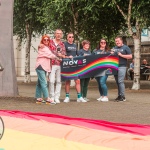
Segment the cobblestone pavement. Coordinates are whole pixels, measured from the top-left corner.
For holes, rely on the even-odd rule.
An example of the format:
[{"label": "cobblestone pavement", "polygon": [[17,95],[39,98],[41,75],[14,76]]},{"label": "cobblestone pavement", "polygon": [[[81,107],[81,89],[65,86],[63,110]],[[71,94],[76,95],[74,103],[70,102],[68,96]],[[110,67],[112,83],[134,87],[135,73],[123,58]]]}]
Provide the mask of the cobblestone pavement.
[{"label": "cobblestone pavement", "polygon": [[75,86],[71,87],[70,94],[71,102],[66,104],[62,102],[65,97],[64,82],[62,85],[61,98],[60,96],[61,103],[56,105],[37,104],[36,105],[34,96],[35,92],[35,86],[36,84],[35,79],[29,84],[27,84],[23,83],[21,79],[18,79],[18,84],[19,96],[17,97],[0,97],[0,109],[9,110],[16,110],[34,112],[50,113],[74,117],[79,118],[88,118],[93,119],[104,120],[112,122],[128,123],[135,124],[150,124],[150,81],[141,81],[141,89],[139,90],[131,90],[132,85],[132,81],[128,81],[128,80],[125,81],[126,89],[126,95],[127,101],[125,102],[114,102],[115,97],[116,99],[117,93],[117,89],[116,84],[113,78],[109,78],[107,82],[108,88],[108,92],[109,102],[99,102],[96,100],[99,96],[98,90],[97,88],[97,84],[95,80],[91,80],[90,83],[88,91],[88,97],[90,101],[86,103],[77,103],[76,100],[76,93]]}]

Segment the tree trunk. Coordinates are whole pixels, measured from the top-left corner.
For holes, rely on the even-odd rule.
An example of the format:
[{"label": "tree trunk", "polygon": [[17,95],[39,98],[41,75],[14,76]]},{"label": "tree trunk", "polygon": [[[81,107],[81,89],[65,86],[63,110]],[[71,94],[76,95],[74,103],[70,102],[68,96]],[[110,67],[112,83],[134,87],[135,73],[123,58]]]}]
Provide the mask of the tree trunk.
[{"label": "tree trunk", "polygon": [[140,55],[141,43],[141,39],[139,38],[135,38],[133,39],[134,41],[134,77],[132,89],[137,90],[141,89],[140,88]]},{"label": "tree trunk", "polygon": [[[75,9],[73,4],[71,4],[72,11],[74,23],[74,34],[76,38],[75,42],[77,46],[77,50],[81,49],[80,48],[79,34],[78,31],[78,11],[75,12]],[[72,25],[72,22],[71,23]]]},{"label": "tree trunk", "polygon": [[[16,46],[16,58],[20,58],[21,56],[20,57],[21,53],[20,52],[22,48],[22,41],[20,37],[19,36],[15,36]],[[17,76],[21,76],[21,71],[19,65],[20,67],[21,61],[20,59],[16,59],[15,63],[16,65],[16,70]]]},{"label": "tree trunk", "polygon": [[26,41],[25,56],[25,73],[24,82],[26,83],[30,83],[31,82],[30,69],[30,54],[31,40],[32,32],[30,32],[30,26],[27,22],[26,27],[26,31],[27,37]]},{"label": "tree trunk", "polygon": [[1,69],[0,74],[0,96],[17,96],[18,94],[17,81],[15,67],[14,55],[13,44],[13,0],[0,0],[0,62],[4,68],[4,70]]}]

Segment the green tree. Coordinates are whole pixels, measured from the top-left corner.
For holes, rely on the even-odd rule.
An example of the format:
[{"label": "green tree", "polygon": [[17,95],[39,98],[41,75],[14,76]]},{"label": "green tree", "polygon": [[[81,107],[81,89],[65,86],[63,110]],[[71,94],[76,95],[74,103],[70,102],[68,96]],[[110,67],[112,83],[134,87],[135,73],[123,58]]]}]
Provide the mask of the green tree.
[{"label": "green tree", "polygon": [[150,11],[149,6],[150,8],[150,0],[144,1],[146,0],[123,0],[125,1],[119,0],[107,0],[106,2],[105,0],[105,5],[106,5],[118,10],[122,15],[125,21],[125,23],[122,29],[125,28],[128,36],[133,38],[134,44],[134,57],[135,61],[134,72],[134,77],[132,89],[138,90],[139,88],[140,90],[140,58],[141,52],[140,54],[141,46],[141,32],[143,28],[147,28],[149,24]]},{"label": "green tree", "polygon": [[[55,0],[50,2],[48,6],[46,11],[48,15],[47,21],[50,26],[51,30],[53,27],[53,29],[60,28],[64,30],[64,33],[70,32],[70,31],[74,33],[77,41],[81,41],[83,39],[89,39],[94,47],[97,45],[95,45],[101,37],[107,37],[110,43],[113,36],[117,34],[121,26],[122,25],[118,24],[123,22],[123,20],[120,14],[120,13],[113,11],[113,8],[103,6],[103,1],[99,0],[94,1],[90,0],[79,0],[81,1],[75,0],[74,1],[70,0],[63,1],[57,0]],[[119,23],[117,22],[114,20],[118,19]]]},{"label": "green tree", "polygon": [[15,0],[14,3],[14,35],[17,35],[21,41],[24,40],[26,41],[25,54],[25,75],[24,82],[31,82],[30,73],[30,50],[32,38],[36,35],[40,33],[44,33],[45,27],[46,29],[46,24],[44,23],[44,19],[43,15],[44,11],[43,10],[46,6],[46,1],[38,0]]}]

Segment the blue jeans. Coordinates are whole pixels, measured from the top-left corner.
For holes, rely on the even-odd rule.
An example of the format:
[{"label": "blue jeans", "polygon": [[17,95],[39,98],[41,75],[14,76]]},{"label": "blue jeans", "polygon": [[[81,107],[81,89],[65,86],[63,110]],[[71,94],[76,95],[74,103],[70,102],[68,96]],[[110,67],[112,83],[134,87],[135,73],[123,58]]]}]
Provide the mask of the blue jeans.
[{"label": "blue jeans", "polygon": [[118,75],[116,75],[114,76],[118,87],[118,96],[125,96],[125,89],[124,80],[126,73],[126,67],[119,67],[118,70]]},{"label": "blue jeans", "polygon": [[42,97],[42,93],[44,98],[48,98],[48,90],[46,76],[46,72],[44,70],[40,70],[36,69],[37,74],[38,78],[38,79],[36,87],[36,92],[35,97],[37,98],[41,98]]},{"label": "blue jeans", "polygon": [[100,76],[95,78],[98,84],[99,92],[101,96],[107,96],[108,91],[106,83],[106,81],[108,77],[108,75],[104,75],[106,76]]}]

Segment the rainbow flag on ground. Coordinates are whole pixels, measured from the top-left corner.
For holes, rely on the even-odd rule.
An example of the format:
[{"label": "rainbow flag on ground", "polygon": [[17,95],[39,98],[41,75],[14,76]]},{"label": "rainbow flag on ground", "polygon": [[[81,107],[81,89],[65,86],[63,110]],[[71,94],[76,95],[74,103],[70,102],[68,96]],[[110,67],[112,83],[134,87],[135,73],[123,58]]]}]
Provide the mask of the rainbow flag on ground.
[{"label": "rainbow flag on ground", "polygon": [[15,111],[1,110],[0,115],[4,122],[4,134],[0,142],[0,150],[150,150],[150,125],[125,124],[115,123],[105,121],[88,119],[78,118],[74,118],[52,114],[35,113],[19,111]]}]

